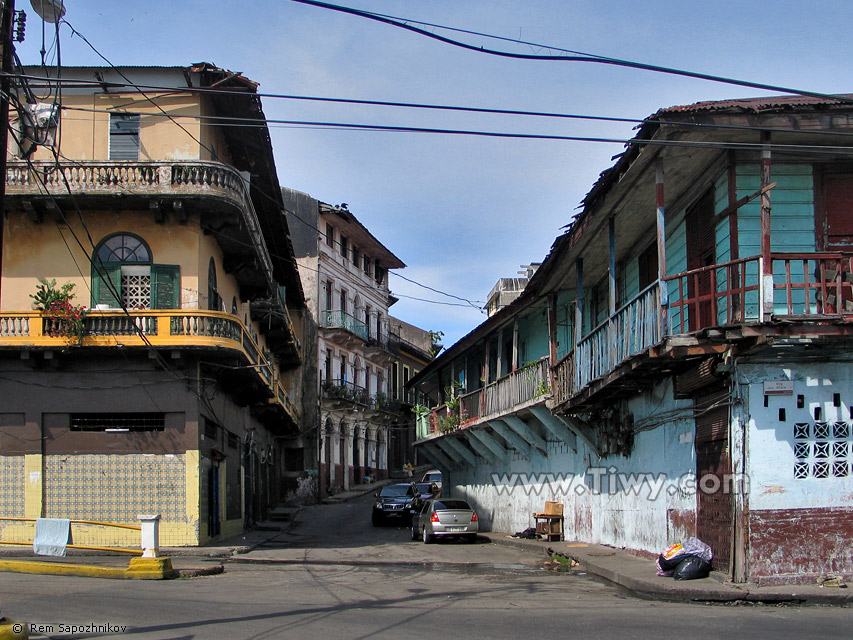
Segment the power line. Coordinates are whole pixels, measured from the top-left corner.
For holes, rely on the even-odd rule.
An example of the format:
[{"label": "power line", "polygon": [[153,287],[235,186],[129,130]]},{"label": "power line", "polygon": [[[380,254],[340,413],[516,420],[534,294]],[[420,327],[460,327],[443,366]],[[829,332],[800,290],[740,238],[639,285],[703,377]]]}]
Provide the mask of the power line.
[{"label": "power line", "polygon": [[[652,117],[646,118],[635,118],[509,109],[467,106],[360,99],[269,93],[255,93],[260,98],[369,106],[374,106],[496,115],[505,115],[635,124],[649,123],[653,124],[678,126],[687,128],[735,130],[820,136],[853,136],[851,132],[818,131],[805,129],[771,128],[755,126],[717,123],[703,123],[669,120]],[[64,86],[74,88],[94,87],[101,88],[109,87],[118,89],[127,87],[172,93],[193,93],[215,95],[236,95],[245,96],[246,92],[192,87],[185,88],[157,85],[146,85],[66,79],[62,81]],[[194,115],[180,115],[172,117],[189,119],[246,122],[255,127],[263,127],[256,119]],[[114,109],[88,109],[77,107],[62,107],[69,110],[110,113]],[[18,74],[11,76],[15,79],[44,80],[41,76]],[[284,120],[266,119],[267,123],[290,123]],[[841,99],[829,95],[829,99]]]},{"label": "power line", "polygon": [[[703,148],[723,150],[745,150],[758,151],[767,150],[794,153],[827,154],[851,154],[853,150],[850,146],[834,145],[806,145],[795,143],[781,143],[741,142],[718,140],[683,140],[627,138],[613,138],[593,136],[579,136],[459,129],[338,122],[269,119],[265,122],[269,124],[325,128],[356,131],[430,134],[508,139],[516,139],[582,142],[644,146]],[[92,109],[63,107],[63,109],[74,109],[84,111],[99,111]],[[206,116],[177,116],[192,119],[200,119]],[[248,126],[241,124],[226,124],[221,126]],[[264,128],[265,124],[254,124],[250,126]],[[251,119],[237,119],[251,123]],[[777,130],[788,134],[790,130]],[[226,121],[230,118],[213,118]],[[849,136],[851,133],[844,133],[839,136]],[[754,131],[762,131],[757,126]]]},{"label": "power line", "polygon": [[[683,70],[597,55],[515,40],[513,42],[559,51],[562,55],[522,54],[479,47],[445,37],[406,23],[429,24],[410,19],[394,17],[313,0],[290,0],[295,2],[358,16],[407,30],[447,44],[480,53],[502,57],[529,60],[598,63],[656,72],[763,90],[827,99],[836,99],[843,102],[853,103],[853,98],[796,89]],[[485,37],[504,40],[508,39],[477,32],[466,32]],[[440,25],[430,24],[433,28],[461,31]]]}]

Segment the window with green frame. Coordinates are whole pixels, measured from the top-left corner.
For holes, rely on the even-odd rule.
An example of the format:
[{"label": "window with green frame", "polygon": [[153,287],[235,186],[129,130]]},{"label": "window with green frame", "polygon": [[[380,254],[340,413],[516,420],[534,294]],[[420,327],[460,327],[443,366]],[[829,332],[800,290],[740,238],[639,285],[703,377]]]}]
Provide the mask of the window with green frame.
[{"label": "window with green frame", "polygon": [[180,308],[180,266],[153,263],[151,250],[142,239],[130,233],[116,233],[103,239],[95,249],[92,262],[92,307],[138,309],[167,309]]}]

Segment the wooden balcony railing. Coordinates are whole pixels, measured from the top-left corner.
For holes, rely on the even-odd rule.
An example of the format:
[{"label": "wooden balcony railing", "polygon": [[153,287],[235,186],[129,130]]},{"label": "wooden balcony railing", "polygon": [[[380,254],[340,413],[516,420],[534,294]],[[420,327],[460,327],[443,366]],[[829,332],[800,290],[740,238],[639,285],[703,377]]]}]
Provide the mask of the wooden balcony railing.
[{"label": "wooden balcony railing", "polygon": [[621,308],[610,318],[598,326],[577,345],[572,361],[573,389],[580,389],[593,380],[607,373],[627,359],[658,343],[661,338],[661,325],[660,284],[654,283]]},{"label": "wooden balcony railing", "polygon": [[217,349],[225,348],[241,353],[251,368],[269,390],[270,402],[279,403],[298,424],[298,417],[295,405],[281,384],[274,361],[259,346],[239,318],[227,313],[201,310],[154,310],[116,311],[94,310],[85,315],[83,335],[79,338],[51,336],[48,325],[52,320],[35,311],[14,313],[0,311],[0,348],[65,348],[74,346],[84,349],[88,347],[144,347],[167,348],[206,347]]},{"label": "wooden balcony railing", "polygon": [[[772,258],[772,278],[764,278],[761,257],[752,257],[713,265],[669,276],[649,286],[586,336],[553,367],[554,388],[547,391],[557,406],[578,394],[593,381],[610,373],[624,362],[658,344],[665,338],[713,327],[765,322],[775,317],[803,321],[832,319],[853,322],[853,253],[773,253]],[[460,396],[454,405],[438,407],[418,421],[418,438],[437,435],[487,417],[509,413],[540,394],[530,389],[543,389],[550,384],[546,358],[533,366],[519,370],[482,389]]]},{"label": "wooden balcony railing", "polygon": [[417,417],[417,438],[422,439],[434,434],[442,434],[477,423],[481,419],[506,414],[530,405],[550,395],[549,360],[547,357],[510,373],[485,387],[457,397],[441,406],[432,409],[429,414]]}]

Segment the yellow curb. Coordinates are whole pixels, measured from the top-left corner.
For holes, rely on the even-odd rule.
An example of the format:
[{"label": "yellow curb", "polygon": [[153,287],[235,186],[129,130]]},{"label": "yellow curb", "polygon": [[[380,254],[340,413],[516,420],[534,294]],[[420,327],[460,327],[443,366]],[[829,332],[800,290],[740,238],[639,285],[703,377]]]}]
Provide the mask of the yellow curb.
[{"label": "yellow curb", "polygon": [[166,557],[151,558],[135,557],[130,560],[129,568],[126,571],[126,577],[140,579],[165,579],[173,576],[174,574],[170,558]]},{"label": "yellow curb", "polygon": [[0,560],[0,571],[48,575],[59,575],[119,579],[163,579],[172,577],[174,573],[170,558],[131,558],[129,568],[93,566],[89,565],[21,560]]},{"label": "yellow curb", "polygon": [[26,625],[14,621],[8,618],[0,617],[0,640],[28,640],[29,637]]}]

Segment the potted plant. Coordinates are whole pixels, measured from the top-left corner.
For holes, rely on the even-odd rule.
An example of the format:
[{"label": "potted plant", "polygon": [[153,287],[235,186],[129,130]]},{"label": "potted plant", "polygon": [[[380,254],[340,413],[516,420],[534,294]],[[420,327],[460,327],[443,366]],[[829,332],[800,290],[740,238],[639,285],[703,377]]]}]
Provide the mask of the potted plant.
[{"label": "potted plant", "polygon": [[47,280],[39,277],[39,284],[36,288],[36,293],[29,296],[34,300],[34,306],[43,315],[43,335],[54,337],[76,338],[78,342],[82,340],[86,310],[83,306],[73,304],[75,284],[68,282],[57,288],[55,279]]}]

